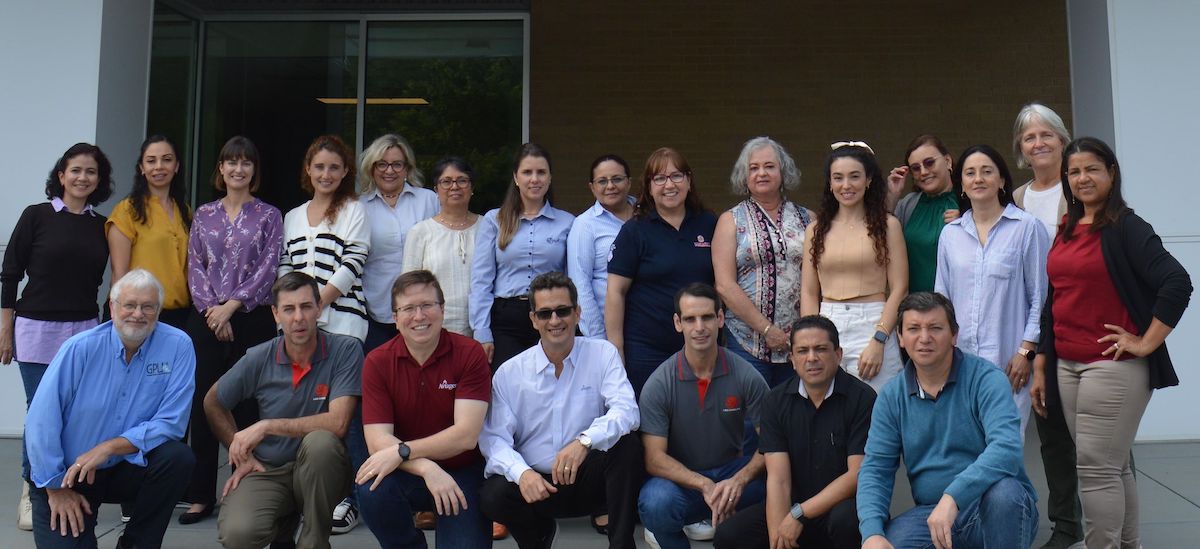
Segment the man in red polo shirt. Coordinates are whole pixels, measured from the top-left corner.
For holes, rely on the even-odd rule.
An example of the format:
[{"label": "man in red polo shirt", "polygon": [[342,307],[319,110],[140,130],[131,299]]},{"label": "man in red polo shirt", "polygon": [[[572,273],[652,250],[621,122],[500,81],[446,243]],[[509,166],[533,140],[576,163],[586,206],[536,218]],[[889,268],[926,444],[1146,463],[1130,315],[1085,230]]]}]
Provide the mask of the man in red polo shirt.
[{"label": "man in red polo shirt", "polygon": [[481,514],[478,496],[484,462],[477,445],[491,395],[490,366],[482,347],[475,340],[443,330],[444,294],[434,274],[419,269],[399,276],[391,289],[398,336],[369,353],[363,368],[363,419],[366,442],[371,455],[357,472],[358,498],[365,521],[382,547],[425,547],[424,535],[411,520],[413,511],[437,511],[436,534],[440,545],[459,547],[491,547],[491,523]]}]

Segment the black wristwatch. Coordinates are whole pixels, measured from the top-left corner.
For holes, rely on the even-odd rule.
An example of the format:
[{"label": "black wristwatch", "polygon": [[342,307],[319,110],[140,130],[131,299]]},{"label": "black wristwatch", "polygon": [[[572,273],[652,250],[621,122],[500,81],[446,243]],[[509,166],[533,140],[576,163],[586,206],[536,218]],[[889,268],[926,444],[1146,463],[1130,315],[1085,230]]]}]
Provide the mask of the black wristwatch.
[{"label": "black wristwatch", "polygon": [[408,461],[410,456],[411,450],[409,446],[403,442],[398,443],[398,453],[401,459],[402,459],[402,463]]},{"label": "black wristwatch", "polygon": [[882,344],[886,342],[889,336],[887,332],[881,330],[877,330],[873,336],[874,340]]},{"label": "black wristwatch", "polygon": [[1033,361],[1036,355],[1036,351],[1029,349],[1022,348],[1018,348],[1017,353],[1025,358],[1030,361]]}]

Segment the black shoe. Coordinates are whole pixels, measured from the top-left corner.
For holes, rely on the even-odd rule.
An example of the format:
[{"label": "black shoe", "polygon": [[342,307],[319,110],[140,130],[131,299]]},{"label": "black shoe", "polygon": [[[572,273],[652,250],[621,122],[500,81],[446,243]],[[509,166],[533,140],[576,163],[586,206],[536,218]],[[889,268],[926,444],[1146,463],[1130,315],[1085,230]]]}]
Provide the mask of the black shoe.
[{"label": "black shoe", "polygon": [[198,512],[185,512],[179,516],[178,521],[180,525],[190,525],[201,521],[211,516],[215,506],[213,503],[204,507],[204,509]]},{"label": "black shoe", "polygon": [[598,516],[593,516],[590,521],[591,525],[595,531],[599,534],[603,536],[608,536],[608,524],[601,525],[597,521]]}]

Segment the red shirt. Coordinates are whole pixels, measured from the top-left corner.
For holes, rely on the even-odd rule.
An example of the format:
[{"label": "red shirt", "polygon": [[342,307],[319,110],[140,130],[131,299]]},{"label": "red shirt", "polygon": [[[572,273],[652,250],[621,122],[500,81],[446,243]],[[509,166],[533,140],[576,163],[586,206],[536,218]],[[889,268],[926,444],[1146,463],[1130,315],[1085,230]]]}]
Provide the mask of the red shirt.
[{"label": "red shirt", "polygon": [[[479,343],[474,340],[442,329],[437,349],[423,365],[418,364],[410,355],[402,336],[398,336],[369,353],[365,360],[362,378],[363,424],[392,424],[395,436],[404,441],[429,437],[453,425],[455,400],[462,399],[490,402],[491,393],[491,375],[486,355]],[[456,469],[481,461],[482,457],[477,447],[446,460],[434,460],[445,469]]]},{"label": "red shirt", "polygon": [[[1097,339],[1114,332],[1105,328],[1104,324],[1117,325],[1134,334],[1140,333],[1119,296],[1105,264],[1100,242],[1100,232],[1090,232],[1091,224],[1076,224],[1071,241],[1064,243],[1059,236],[1051,248],[1047,262],[1049,282],[1053,290],[1054,345],[1058,356],[1063,359],[1086,363],[1111,359],[1111,354],[1103,357],[1100,353],[1112,346],[1111,342],[1098,343]],[[1121,359],[1135,358],[1125,352]]]}]

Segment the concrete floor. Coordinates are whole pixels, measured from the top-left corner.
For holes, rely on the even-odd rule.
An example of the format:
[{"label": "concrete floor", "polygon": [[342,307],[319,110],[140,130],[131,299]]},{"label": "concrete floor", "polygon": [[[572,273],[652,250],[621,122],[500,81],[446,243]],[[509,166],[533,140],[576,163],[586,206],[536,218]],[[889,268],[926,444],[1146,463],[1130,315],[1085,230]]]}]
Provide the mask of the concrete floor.
[{"label": "concrete floor", "polygon": [[[1134,452],[1139,484],[1142,542],[1145,548],[1195,547],[1200,536],[1200,442],[1183,443],[1146,443],[1135,445]],[[0,463],[8,464],[12,472],[0,477],[0,510],[0,547],[8,549],[34,548],[32,534],[16,529],[16,511],[19,492],[20,440],[0,440]],[[163,547],[184,549],[216,547],[216,518],[184,527],[173,522],[167,532]],[[606,540],[591,529],[586,518],[560,521],[560,537],[557,546],[584,549],[606,547]],[[106,505],[101,508],[97,532],[100,548],[114,547],[121,528],[118,505]],[[1028,473],[1039,494],[1045,494],[1045,478],[1036,444],[1037,435],[1031,430],[1027,435],[1025,458]],[[331,538],[334,549],[377,547],[377,542],[364,524],[352,532]],[[899,477],[893,501],[893,514],[912,506],[911,497],[906,480]],[[1035,548],[1050,536],[1050,524],[1046,521],[1044,501],[1039,501],[1042,520]],[[496,549],[516,548],[516,544],[510,538],[493,544]],[[426,535],[431,548],[435,546],[434,534],[430,531]],[[637,537],[639,547],[645,547],[639,526]],[[711,547],[710,543],[693,542],[693,547]]]}]

